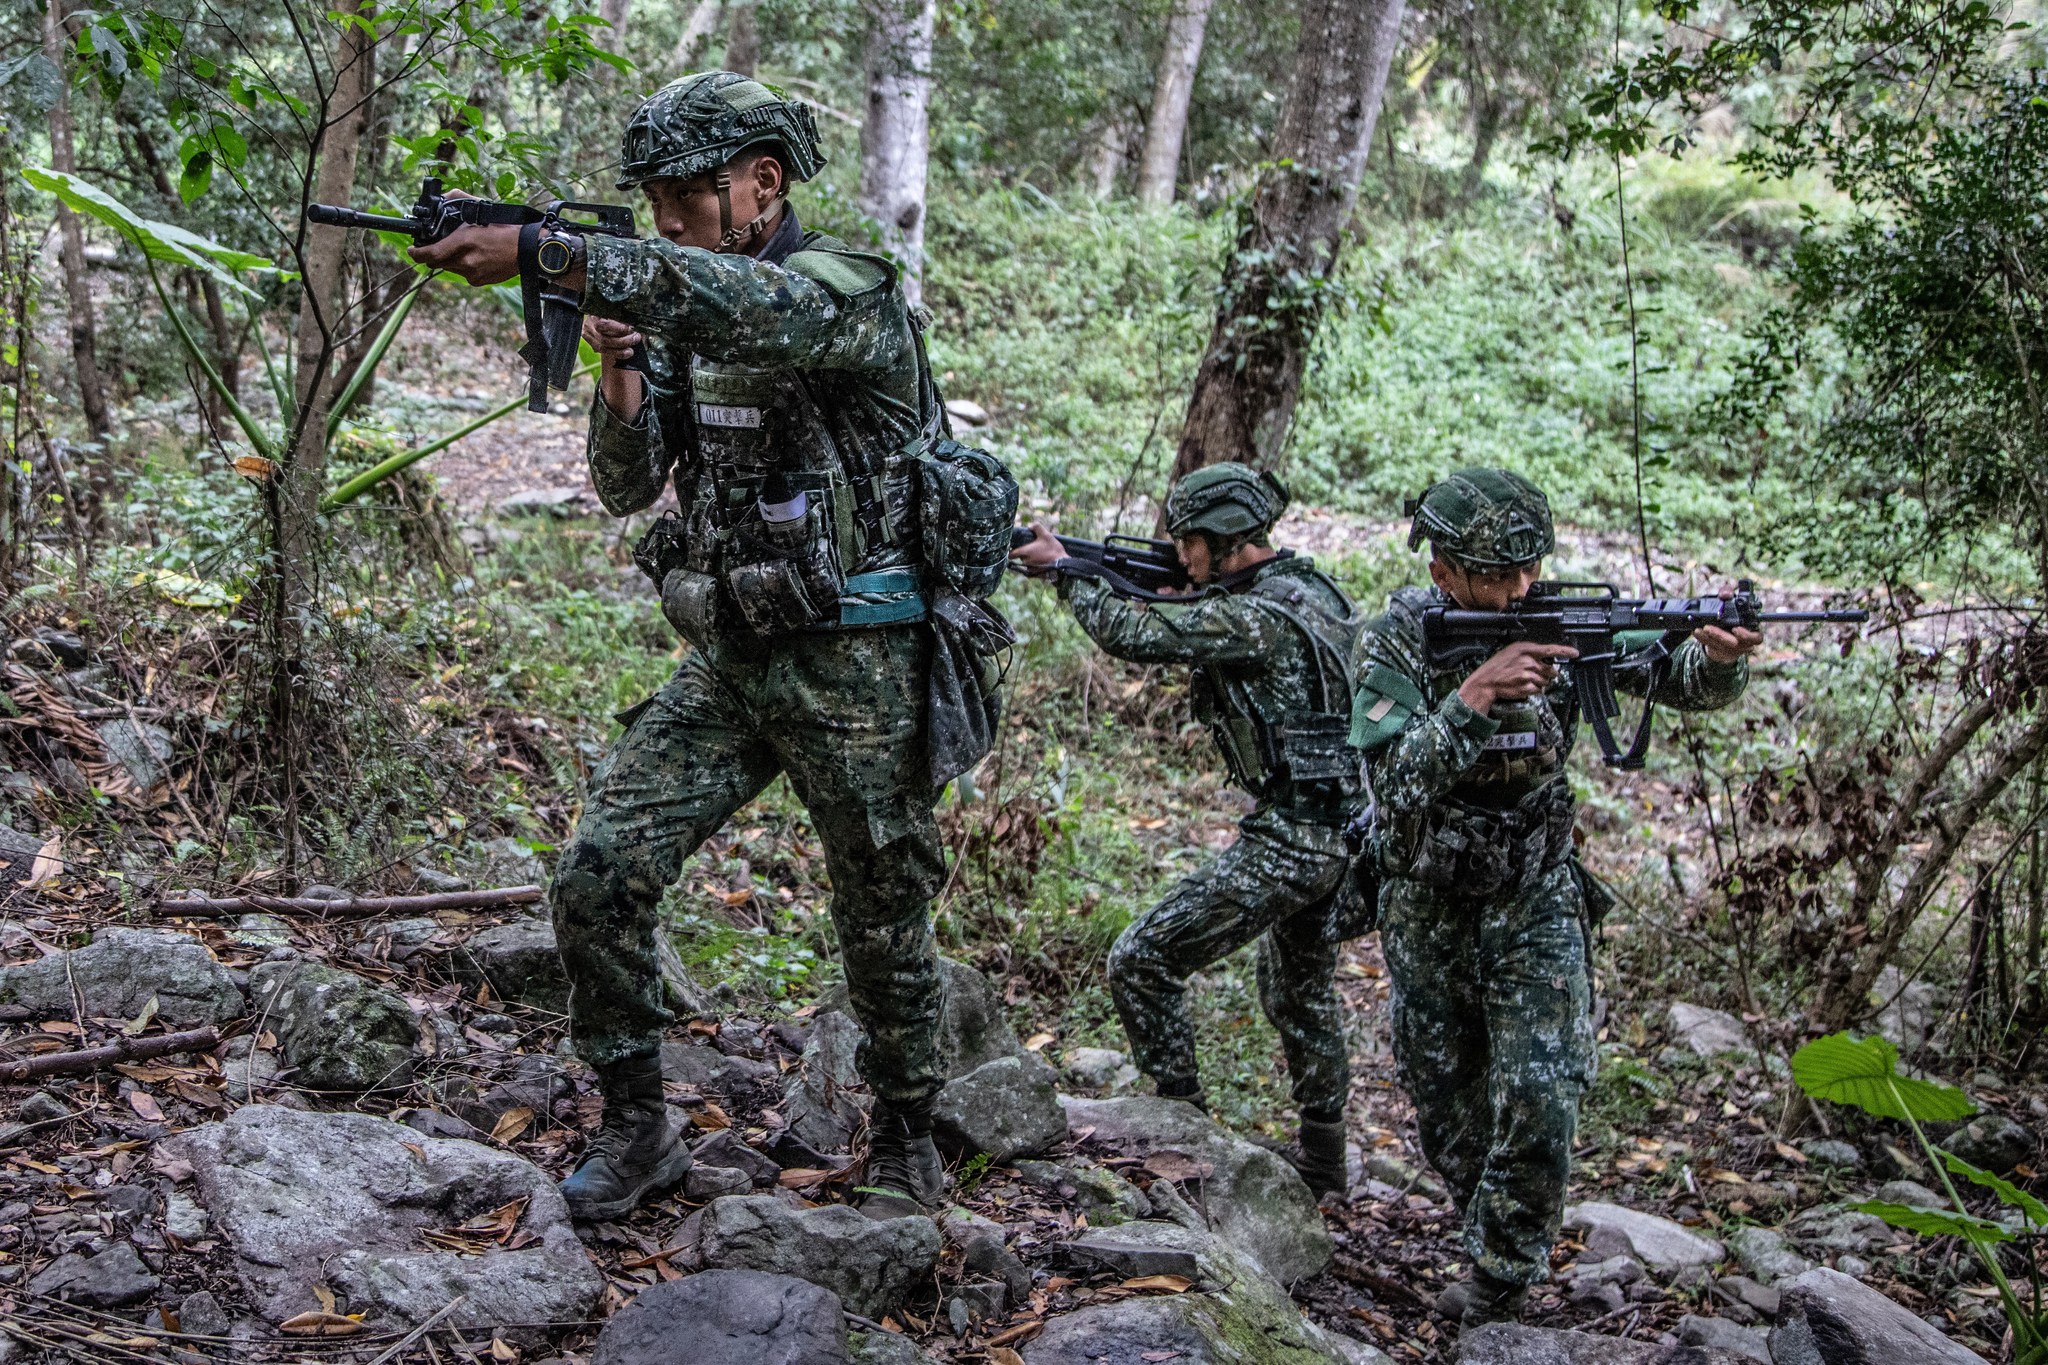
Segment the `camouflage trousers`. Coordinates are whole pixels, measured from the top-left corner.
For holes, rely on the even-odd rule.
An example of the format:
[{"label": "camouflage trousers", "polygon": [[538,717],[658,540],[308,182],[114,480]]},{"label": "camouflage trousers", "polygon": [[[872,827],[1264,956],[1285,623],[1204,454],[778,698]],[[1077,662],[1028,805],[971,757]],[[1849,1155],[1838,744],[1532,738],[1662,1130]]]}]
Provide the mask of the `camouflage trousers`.
[{"label": "camouflage trousers", "polygon": [[1124,930],[1111,950],[1108,970],[1111,993],[1139,1067],[1165,1089],[1184,1089],[1198,1081],[1194,1031],[1185,1003],[1186,978],[1257,938],[1257,978],[1262,1008],[1280,1035],[1298,1109],[1340,1113],[1348,1094],[1348,1055],[1335,987],[1336,945],[1325,940],[1329,908],[1346,868],[1342,835],[1335,826],[1296,820],[1275,809],[1263,809],[1241,821],[1239,841],[1213,862],[1179,882],[1157,906]]},{"label": "camouflage trousers", "polygon": [[1595,1066],[1581,896],[1569,862],[1516,892],[1476,899],[1402,878],[1384,881],[1379,926],[1393,989],[1393,1039],[1401,1082],[1415,1104],[1424,1152],[1446,1181],[1465,1219],[1464,1246],[1480,1270],[1501,1280],[1530,1284],[1546,1278],[1569,1176],[1578,1102]]},{"label": "camouflage trousers", "polygon": [[935,1039],[944,994],[926,908],[944,878],[944,848],[933,817],[924,733],[930,636],[923,625],[733,640],[688,653],[671,681],[625,716],[628,726],[599,765],[574,839],[561,859],[552,890],[553,918],[571,990],[569,1013],[573,1044],[586,1060],[600,1065],[656,1046],[672,1018],[663,1002],[656,957],[657,905],[691,853],[779,773],[786,774],[819,835],[832,885],[831,910],[855,1015],[866,1032],[859,1068],[875,1095],[910,1102],[935,1092],[944,1079]]}]

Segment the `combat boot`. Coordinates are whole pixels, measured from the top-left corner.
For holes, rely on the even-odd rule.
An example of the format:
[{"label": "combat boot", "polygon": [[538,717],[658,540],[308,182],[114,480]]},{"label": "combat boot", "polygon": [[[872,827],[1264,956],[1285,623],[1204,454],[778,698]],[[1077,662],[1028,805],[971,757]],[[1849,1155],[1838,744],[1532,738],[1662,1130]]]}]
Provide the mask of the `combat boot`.
[{"label": "combat boot", "polygon": [[1204,1113],[1208,1112],[1206,1099],[1202,1092],[1199,1080],[1192,1078],[1184,1081],[1168,1082],[1155,1080],[1155,1089],[1158,1097],[1176,1099],[1190,1104]]},{"label": "combat boot", "polygon": [[647,1196],[675,1186],[689,1170],[692,1156],[670,1125],[666,1110],[659,1053],[646,1053],[596,1067],[604,1105],[601,1128],[590,1142],[579,1165],[560,1187],[573,1219],[594,1223],[618,1218],[632,1211]]},{"label": "combat boot", "polygon": [[897,1104],[877,1099],[870,1118],[868,1153],[856,1205],[866,1216],[881,1221],[908,1216],[929,1214],[943,1205],[946,1180],[945,1171],[931,1135],[931,1107],[929,1099],[917,1104]]},{"label": "combat boot", "polygon": [[1278,1152],[1300,1175],[1318,1201],[1327,1194],[1345,1195],[1349,1189],[1346,1135],[1346,1128],[1342,1119],[1325,1123],[1303,1117],[1296,1142],[1285,1144]]},{"label": "combat boot", "polygon": [[1461,1332],[1474,1330],[1490,1323],[1518,1321],[1528,1293],[1528,1286],[1497,1279],[1475,1268],[1470,1277],[1451,1286],[1438,1296],[1434,1307],[1440,1315],[1458,1322]]}]

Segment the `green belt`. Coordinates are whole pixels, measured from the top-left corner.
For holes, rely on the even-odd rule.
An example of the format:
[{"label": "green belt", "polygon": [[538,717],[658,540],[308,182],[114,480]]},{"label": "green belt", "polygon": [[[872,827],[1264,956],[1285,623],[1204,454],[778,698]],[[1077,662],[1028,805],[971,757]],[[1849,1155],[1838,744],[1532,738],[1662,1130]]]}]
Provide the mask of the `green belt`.
[{"label": "green belt", "polygon": [[838,628],[865,627],[927,620],[928,604],[922,589],[922,574],[918,566],[902,566],[852,575],[847,578],[839,602],[840,610]]}]

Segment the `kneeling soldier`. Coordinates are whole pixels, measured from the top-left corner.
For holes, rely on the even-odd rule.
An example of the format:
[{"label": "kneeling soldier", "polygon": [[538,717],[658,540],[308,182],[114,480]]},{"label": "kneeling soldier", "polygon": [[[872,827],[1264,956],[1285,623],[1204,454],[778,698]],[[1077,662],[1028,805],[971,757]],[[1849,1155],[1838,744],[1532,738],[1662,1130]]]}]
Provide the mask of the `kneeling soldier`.
[{"label": "kneeling soldier", "polygon": [[1347,862],[1341,831],[1358,764],[1344,742],[1350,703],[1346,667],[1357,625],[1351,601],[1311,560],[1271,549],[1267,536],[1289,497],[1277,477],[1228,462],[1192,472],[1175,487],[1166,504],[1167,528],[1199,595],[1183,603],[1134,604],[1092,579],[1060,574],[1061,545],[1042,526],[1015,557],[1030,572],[1053,575],[1080,625],[1106,653],[1134,662],[1191,664],[1196,712],[1221,748],[1231,778],[1258,801],[1231,849],[1185,880],[1118,938],[1109,958],[1110,989],[1139,1064],[1161,1094],[1203,1105],[1192,1026],[1184,1000],[1187,977],[1258,938],[1257,978],[1263,1009],[1280,1034],[1301,1119],[1299,1139],[1287,1154],[1315,1193],[1346,1188],[1344,1107],[1348,1091],[1348,1059],[1334,979],[1336,948],[1325,932]]},{"label": "kneeling soldier", "polygon": [[[1379,825],[1379,927],[1393,990],[1394,1047],[1401,1078],[1416,1108],[1423,1150],[1446,1180],[1465,1220],[1464,1241],[1475,1271],[1440,1297],[1439,1309],[1469,1327],[1517,1316],[1529,1285],[1546,1278],[1569,1175],[1578,1101],[1595,1068],[1585,893],[1594,887],[1573,852],[1574,799],[1565,771],[1578,719],[1567,646],[1517,642],[1476,665],[1437,671],[1425,662],[1421,616],[1432,605],[1499,612],[1527,594],[1555,542],[1547,499],[1533,484],[1503,469],[1466,469],[1433,486],[1421,498],[1409,542],[1431,541],[1433,589],[1404,588],[1356,639],[1352,743],[1365,751]],[[1669,675],[1650,700],[1689,711],[1725,707],[1742,693],[1757,632],[1702,628],[1676,651]]]}]

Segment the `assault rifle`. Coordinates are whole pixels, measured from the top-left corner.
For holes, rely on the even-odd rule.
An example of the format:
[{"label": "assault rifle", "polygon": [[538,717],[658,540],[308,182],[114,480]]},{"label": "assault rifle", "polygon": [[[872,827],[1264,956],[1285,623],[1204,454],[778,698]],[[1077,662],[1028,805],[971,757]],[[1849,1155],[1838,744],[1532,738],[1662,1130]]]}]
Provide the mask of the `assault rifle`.
[{"label": "assault rifle", "polygon": [[[1862,623],[1869,618],[1863,610],[1764,612],[1751,582],[1743,580],[1734,595],[1674,599],[1623,599],[1611,584],[1587,582],[1538,582],[1506,611],[1493,612],[1438,606],[1425,609],[1422,619],[1426,663],[1436,669],[1483,661],[1509,644],[1522,641],[1569,645],[1577,649],[1578,657],[1564,662],[1583,712],[1609,765],[1622,769],[1642,768],[1649,740],[1653,707],[1648,698],[1669,674],[1674,649],[1702,626],[1755,629],[1777,623]],[[1621,713],[1614,689],[1617,674],[1642,676],[1645,705],[1628,749],[1621,749],[1609,722]],[[1633,649],[1617,637],[1640,632],[1656,632],[1656,639]]]},{"label": "assault rifle", "polygon": [[[1119,596],[1140,602],[1185,602],[1197,595],[1196,586],[1188,576],[1172,541],[1113,535],[1103,542],[1057,535],[1065,556],[1053,566],[1054,573],[1100,580]],[[1013,551],[1030,542],[1035,536],[1029,527],[1013,528],[1011,543]],[[1227,575],[1212,581],[1210,586],[1227,588],[1258,570],[1254,569],[1243,575]],[[1292,557],[1292,550],[1279,550],[1276,558]]]},{"label": "assault rifle", "polygon": [[[529,366],[528,410],[548,411],[548,389],[566,389],[574,371],[583,314],[580,299],[544,285],[538,257],[543,230],[633,238],[636,234],[630,207],[557,200],[536,206],[444,194],[438,178],[423,178],[418,199],[405,216],[374,214],[343,206],[312,204],[305,217],[316,225],[400,233],[422,246],[440,241],[465,225],[519,225],[519,274],[527,342],[518,354]],[[621,368],[641,369],[636,353]]]}]

